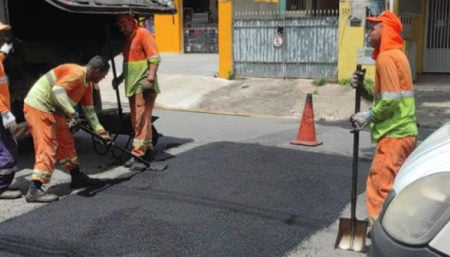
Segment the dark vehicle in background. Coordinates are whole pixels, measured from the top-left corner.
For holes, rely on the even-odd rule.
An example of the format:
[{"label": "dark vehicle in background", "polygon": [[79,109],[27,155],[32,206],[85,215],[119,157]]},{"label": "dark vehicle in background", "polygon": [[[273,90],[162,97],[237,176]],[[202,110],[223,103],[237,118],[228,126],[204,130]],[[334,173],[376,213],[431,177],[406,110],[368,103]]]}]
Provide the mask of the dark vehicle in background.
[{"label": "dark vehicle in background", "polygon": [[374,224],[369,255],[375,257],[397,257],[401,256],[414,257],[433,257],[450,256],[450,122],[447,122],[422,142],[413,152],[402,166],[395,180],[393,189],[387,198],[379,219]]},{"label": "dark vehicle in background", "polygon": [[17,139],[27,135],[27,130],[22,111],[24,98],[28,90],[39,77],[50,69],[60,64],[69,62],[78,63],[83,65],[92,57],[97,54],[111,58],[121,52],[122,46],[122,36],[116,25],[116,15],[124,13],[131,13],[140,17],[145,18],[153,14],[172,13],[176,12],[175,6],[171,0],[130,0],[126,1],[108,0],[0,0],[0,20],[11,25],[12,29],[8,36],[13,45],[14,50],[5,61],[5,70],[9,78],[11,95],[12,110],[19,124],[15,132]]}]

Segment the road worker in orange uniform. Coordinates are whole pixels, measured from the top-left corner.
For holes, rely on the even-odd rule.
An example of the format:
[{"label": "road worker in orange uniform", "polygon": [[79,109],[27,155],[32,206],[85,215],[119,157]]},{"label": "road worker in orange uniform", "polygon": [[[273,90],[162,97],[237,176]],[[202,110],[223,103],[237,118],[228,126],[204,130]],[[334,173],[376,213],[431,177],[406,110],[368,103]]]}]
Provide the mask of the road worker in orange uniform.
[{"label": "road worker in orange uniform", "polygon": [[[366,206],[369,218],[369,225],[373,224],[380,214],[384,200],[392,188],[395,177],[405,160],[415,148],[418,131],[415,113],[415,104],[414,91],[409,62],[402,49],[404,41],[401,37],[402,25],[400,19],[393,13],[387,10],[375,17],[366,18],[371,27],[369,38],[374,51],[372,56],[376,63],[375,86],[363,85],[362,96],[374,102],[370,110],[357,113],[351,116],[351,120],[355,128],[360,129],[370,124],[372,141],[377,143],[366,186]],[[357,87],[362,74],[356,70],[351,79],[352,86]]]},{"label": "road worker in orange uniform", "polygon": [[92,179],[80,171],[73,137],[68,124],[74,125],[79,124],[76,106],[80,105],[90,127],[105,140],[111,141],[109,134],[99,122],[93,106],[93,90],[94,84],[98,83],[108,74],[109,64],[102,56],[95,56],[84,66],[76,64],[63,64],[54,68],[38,79],[29,91],[24,101],[24,114],[33,138],[36,157],[30,185],[26,198],[26,202],[50,202],[58,199],[57,195],[47,193],[41,188],[42,184],[49,183],[57,160],[61,165],[63,170],[71,174],[71,188],[80,188],[98,183],[101,181]]},{"label": "road worker in orange uniform", "polygon": [[[124,63],[123,64],[123,72],[113,83],[116,89],[121,80],[125,79],[125,91],[129,101],[131,121],[134,132],[133,146],[132,153],[149,161],[153,161],[155,153],[152,141],[152,123],[151,119],[157,95],[160,91],[157,79],[157,70],[161,60],[159,54],[156,43],[152,35],[147,29],[138,26],[138,21],[132,16],[127,14],[118,16],[117,23],[121,31],[127,38],[123,50]],[[146,166],[132,158],[123,165],[133,170],[144,170]]]},{"label": "road worker in orange uniform", "polygon": [[15,173],[17,170],[17,144],[14,138],[14,136],[11,130],[16,126],[16,119],[11,110],[10,95],[8,79],[4,69],[3,62],[12,49],[12,43],[5,42],[5,33],[11,29],[11,26],[0,22],[0,39],[3,43],[0,49],[0,111],[1,115],[0,134],[0,199],[13,199],[21,197],[22,195],[21,191],[9,187],[14,179]]}]

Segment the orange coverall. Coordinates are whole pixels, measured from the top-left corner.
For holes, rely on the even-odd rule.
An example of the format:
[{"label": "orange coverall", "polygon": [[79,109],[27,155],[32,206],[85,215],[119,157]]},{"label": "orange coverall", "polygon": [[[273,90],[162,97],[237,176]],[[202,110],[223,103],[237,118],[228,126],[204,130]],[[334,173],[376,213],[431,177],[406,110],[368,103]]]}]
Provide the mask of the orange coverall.
[{"label": "orange coverall", "polygon": [[90,125],[95,131],[104,130],[99,122],[94,110],[93,101],[93,82],[86,82],[86,68],[76,64],[63,64],[53,69],[48,72],[37,81],[30,90],[25,99],[24,108],[24,112],[25,118],[29,126],[34,143],[35,157],[34,169],[32,175],[32,180],[37,180],[43,183],[48,183],[54,171],[56,160],[62,165],[62,169],[67,172],[78,166],[77,155],[72,134],[66,123],[67,117],[76,114],[74,107],[80,103]]},{"label": "orange coverall", "polygon": [[374,51],[373,57],[376,61],[375,87],[364,85],[363,96],[371,96],[374,102],[371,111],[371,133],[372,141],[377,143],[376,149],[366,184],[366,205],[370,223],[377,219],[381,211],[385,199],[392,188],[394,180],[401,166],[416,146],[416,139],[418,132],[415,111],[414,89],[408,60],[402,49],[404,41],[401,37],[402,25],[399,18],[390,11],[386,11],[376,18],[367,18],[368,22],[383,22],[380,47]]},{"label": "orange coverall", "polygon": [[134,132],[133,146],[132,153],[137,156],[143,156],[147,151],[153,149],[152,140],[151,118],[157,94],[160,93],[158,82],[156,76],[153,86],[153,93],[146,97],[142,93],[142,88],[147,83],[147,77],[149,73],[149,66],[153,64],[160,64],[160,58],[155,40],[149,31],[141,27],[137,27],[135,32],[128,40],[125,44],[123,49],[124,59],[124,73],[126,94],[129,99],[131,121]]}]

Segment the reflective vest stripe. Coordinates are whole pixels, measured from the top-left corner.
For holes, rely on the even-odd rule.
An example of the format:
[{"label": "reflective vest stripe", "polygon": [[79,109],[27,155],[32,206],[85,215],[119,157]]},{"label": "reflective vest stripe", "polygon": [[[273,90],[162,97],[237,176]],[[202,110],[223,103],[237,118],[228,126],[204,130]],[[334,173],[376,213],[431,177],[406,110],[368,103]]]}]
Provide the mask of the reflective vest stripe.
[{"label": "reflective vest stripe", "polygon": [[406,98],[413,97],[414,95],[414,91],[412,90],[404,90],[406,91],[394,92],[383,92],[376,96],[377,101],[378,100],[383,99],[400,100]]},{"label": "reflective vest stripe", "polygon": [[0,175],[8,175],[13,173],[18,170],[17,166],[14,166],[10,168],[0,169]]}]

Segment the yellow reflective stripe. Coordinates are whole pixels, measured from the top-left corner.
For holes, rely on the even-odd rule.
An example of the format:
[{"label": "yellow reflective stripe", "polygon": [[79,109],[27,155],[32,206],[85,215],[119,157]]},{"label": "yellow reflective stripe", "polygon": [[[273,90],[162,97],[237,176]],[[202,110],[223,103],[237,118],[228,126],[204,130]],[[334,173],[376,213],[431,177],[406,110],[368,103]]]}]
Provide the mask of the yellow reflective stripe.
[{"label": "yellow reflective stripe", "polygon": [[66,94],[66,92],[64,88],[62,87],[55,87],[53,90],[54,93],[57,94]]},{"label": "yellow reflective stripe", "polygon": [[52,175],[52,173],[48,171],[34,170],[33,169],[32,176],[32,177],[36,177],[41,179],[45,181],[51,180],[50,179]]},{"label": "yellow reflective stripe", "polygon": [[62,166],[66,166],[72,164],[77,164],[77,157],[75,156],[76,157],[69,158],[65,158],[60,160],[59,162]]},{"label": "yellow reflective stripe", "polygon": [[0,169],[0,175],[8,175],[13,173],[18,170],[17,166],[12,166],[14,167],[8,168]]},{"label": "yellow reflective stripe", "polygon": [[133,147],[149,146],[152,146],[152,142],[153,141],[149,140],[133,139]]}]

